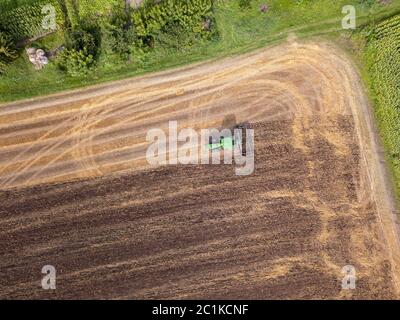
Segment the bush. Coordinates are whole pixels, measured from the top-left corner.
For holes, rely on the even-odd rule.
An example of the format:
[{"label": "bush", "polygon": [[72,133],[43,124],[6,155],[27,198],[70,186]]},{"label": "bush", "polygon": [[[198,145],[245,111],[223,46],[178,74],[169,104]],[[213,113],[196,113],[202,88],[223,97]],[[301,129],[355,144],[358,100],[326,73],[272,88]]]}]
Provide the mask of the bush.
[{"label": "bush", "polygon": [[165,48],[184,49],[182,50],[189,48],[194,45],[198,38],[195,33],[188,33],[179,23],[175,22],[171,22],[166,25],[163,29],[154,33],[155,43],[160,46]]},{"label": "bush", "polygon": [[[205,26],[208,21],[212,22],[213,12],[213,0],[165,0],[161,2],[149,2],[145,5],[134,11],[132,15],[132,20],[138,36],[146,46],[159,45],[170,47],[179,47],[172,41],[174,37],[177,42],[184,46],[189,46],[199,39],[209,39],[214,33],[213,29]],[[188,38],[186,42],[185,38]]]},{"label": "bush", "polygon": [[89,23],[78,25],[71,30],[66,32],[66,49],[62,53],[59,60],[59,66],[62,70],[66,71],[68,75],[75,77],[80,76],[84,76],[89,73],[89,69],[93,66],[98,55],[101,39],[101,35],[98,27]]},{"label": "bush", "polygon": [[98,53],[101,42],[101,33],[99,27],[95,25],[88,23],[83,23],[66,32],[66,45],[67,49],[73,49],[79,51],[86,50],[86,52],[94,57],[96,57]]},{"label": "bush", "polygon": [[127,58],[132,52],[133,48],[136,44],[137,37],[136,34],[135,29],[132,23],[130,13],[131,15],[131,9],[126,9],[122,2],[118,5],[115,5],[112,10],[110,14],[106,20],[103,24],[102,37],[103,48],[106,52],[110,52],[118,54],[125,58]]},{"label": "bush", "polygon": [[12,61],[17,58],[17,52],[14,44],[12,41],[10,36],[5,33],[0,31],[0,74],[4,73],[8,64]]},{"label": "bush", "polygon": [[88,53],[85,49],[78,51],[74,49],[65,49],[61,54],[59,58],[59,65],[62,70],[66,71],[67,74],[72,77],[79,77],[86,76],[89,72],[92,66],[94,65],[95,61],[92,55]]},{"label": "bush", "polygon": [[246,9],[251,7],[251,0],[239,0],[239,7],[243,9]]},{"label": "bush", "polygon": [[66,41],[66,45],[68,49],[73,49],[77,51],[80,51],[85,49],[88,53],[94,55],[97,51],[96,43],[95,38],[91,33],[86,31],[87,30],[80,29],[76,29],[67,34]]},{"label": "bush", "polygon": [[371,7],[377,3],[377,0],[358,0],[357,2],[361,5],[368,7]]}]

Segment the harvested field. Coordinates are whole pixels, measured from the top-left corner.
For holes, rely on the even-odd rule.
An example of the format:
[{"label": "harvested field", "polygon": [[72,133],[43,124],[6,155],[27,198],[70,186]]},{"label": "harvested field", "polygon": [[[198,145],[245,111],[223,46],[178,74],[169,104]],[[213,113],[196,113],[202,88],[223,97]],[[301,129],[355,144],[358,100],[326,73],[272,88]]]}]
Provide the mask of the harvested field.
[{"label": "harvested field", "polygon": [[[328,298],[343,299],[376,298],[398,298],[398,238],[391,195],[381,168],[366,101],[356,73],[349,62],[330,45],[291,43],[250,55],[141,78],[132,83],[128,81],[75,94],[70,93],[36,101],[6,105],[0,109],[0,271],[0,298],[119,298],[228,298],[268,299]],[[177,120],[181,127],[205,128],[219,125],[233,115],[237,122],[251,121],[255,128],[255,173],[249,176],[236,176],[232,165],[185,165],[149,168],[144,160],[146,131],[153,127],[165,128],[169,120]],[[57,290],[45,291],[40,288],[41,269],[46,263],[57,267]],[[344,265],[353,265],[357,271],[357,289],[341,290]]]}]

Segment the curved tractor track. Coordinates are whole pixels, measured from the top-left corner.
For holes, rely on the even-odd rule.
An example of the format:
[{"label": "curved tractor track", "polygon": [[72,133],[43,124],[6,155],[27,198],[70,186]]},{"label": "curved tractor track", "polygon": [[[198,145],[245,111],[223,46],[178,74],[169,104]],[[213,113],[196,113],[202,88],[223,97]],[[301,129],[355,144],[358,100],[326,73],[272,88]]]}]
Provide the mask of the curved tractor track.
[{"label": "curved tractor track", "polygon": [[[382,163],[369,108],[357,73],[347,58],[330,44],[291,42],[245,55],[34,100],[4,105],[0,107],[0,288],[1,297],[116,298],[316,298],[386,298],[399,296],[399,248],[395,207]],[[240,179],[222,167],[185,166],[149,168],[145,158],[147,146],[146,133],[151,128],[168,129],[168,120],[177,120],[179,127],[203,128],[220,127],[225,120],[232,117],[238,122],[250,121],[256,128],[256,171],[253,176]],[[60,266],[60,288],[54,294],[40,290],[35,272],[44,259]],[[341,290],[342,266],[355,265],[360,283],[360,290]],[[225,199],[226,206],[221,206],[218,199]],[[216,196],[216,202],[206,200]]]}]

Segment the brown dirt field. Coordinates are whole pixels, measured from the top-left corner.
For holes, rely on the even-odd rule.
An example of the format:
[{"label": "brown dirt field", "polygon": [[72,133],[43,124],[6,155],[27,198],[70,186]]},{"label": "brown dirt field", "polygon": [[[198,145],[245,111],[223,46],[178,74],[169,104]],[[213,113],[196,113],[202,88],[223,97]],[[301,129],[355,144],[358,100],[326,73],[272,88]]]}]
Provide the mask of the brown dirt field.
[{"label": "brown dirt field", "polygon": [[[329,44],[298,43],[293,40],[287,44],[267,49],[248,55],[124,81],[79,92],[62,94],[33,101],[3,105],[0,110],[0,298],[254,298],[258,299],[313,298],[399,298],[399,250],[395,210],[380,158],[369,110],[357,73],[347,59]],[[231,114],[240,122],[249,121],[255,124],[256,144],[256,170],[252,176],[236,177],[232,166],[170,166],[150,168],[145,163],[146,131],[154,127],[166,128],[169,120],[177,120],[181,127],[206,128],[219,125]],[[40,289],[41,266],[51,264],[57,267],[57,290],[50,292]],[[356,266],[358,279],[356,291],[341,291],[342,267],[349,264]]]}]

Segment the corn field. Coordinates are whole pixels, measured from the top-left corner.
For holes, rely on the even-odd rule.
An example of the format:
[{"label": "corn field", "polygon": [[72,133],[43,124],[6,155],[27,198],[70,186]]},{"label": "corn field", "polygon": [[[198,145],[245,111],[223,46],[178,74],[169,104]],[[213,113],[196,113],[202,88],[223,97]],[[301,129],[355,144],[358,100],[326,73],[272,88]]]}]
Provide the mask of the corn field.
[{"label": "corn field", "polygon": [[25,4],[4,12],[0,13],[0,29],[6,32],[16,41],[26,38],[30,38],[44,33],[49,30],[43,30],[42,23],[45,16],[42,11],[43,7],[49,4],[53,5],[56,10],[56,16],[60,17],[60,12],[58,2],[57,0],[39,0],[31,4]]},{"label": "corn field", "polygon": [[373,29],[371,34],[367,52],[369,69],[371,77],[371,84],[374,95],[375,95],[376,113],[384,139],[386,147],[389,152],[390,160],[392,164],[398,191],[400,191],[400,14],[380,23]]}]

